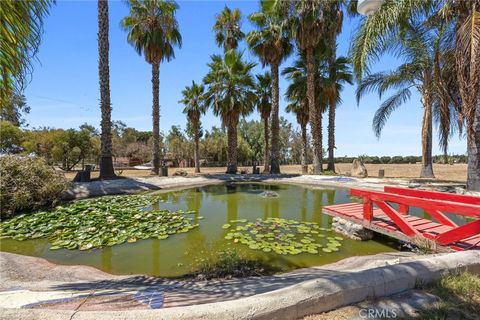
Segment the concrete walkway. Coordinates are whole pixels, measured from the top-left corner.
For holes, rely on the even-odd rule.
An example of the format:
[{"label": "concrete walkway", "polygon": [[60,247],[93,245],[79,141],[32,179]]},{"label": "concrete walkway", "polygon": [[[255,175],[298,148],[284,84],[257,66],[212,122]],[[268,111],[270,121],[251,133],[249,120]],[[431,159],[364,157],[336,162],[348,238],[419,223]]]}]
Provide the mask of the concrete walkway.
[{"label": "concrete walkway", "polygon": [[128,178],[112,180],[74,183],[71,189],[64,193],[63,198],[67,200],[114,194],[127,194],[151,190],[169,189],[190,187],[229,182],[255,182],[278,183],[296,184],[323,187],[360,188],[376,190],[382,190],[385,185],[394,185],[408,187],[420,187],[440,190],[449,188],[453,189],[459,184],[451,183],[437,183],[427,182],[420,184],[407,179],[389,179],[367,178],[357,178],[342,176],[304,175],[272,175],[266,174],[254,175],[250,174],[246,175],[236,175],[218,174],[216,175],[203,175],[192,177],[166,177]]},{"label": "concrete walkway", "polygon": [[2,281],[0,295],[0,319],[192,319],[295,319],[306,315],[324,312],[369,298],[386,296],[413,289],[417,281],[427,282],[440,277],[442,273],[453,270],[466,270],[480,274],[480,251],[466,251],[462,252],[424,256],[397,253],[363,257],[354,257],[323,267],[303,269],[270,277],[237,279],[220,281],[199,282],[159,279],[140,276],[122,277],[109,275],[89,267],[70,267],[54,265],[42,259],[1,253]]}]

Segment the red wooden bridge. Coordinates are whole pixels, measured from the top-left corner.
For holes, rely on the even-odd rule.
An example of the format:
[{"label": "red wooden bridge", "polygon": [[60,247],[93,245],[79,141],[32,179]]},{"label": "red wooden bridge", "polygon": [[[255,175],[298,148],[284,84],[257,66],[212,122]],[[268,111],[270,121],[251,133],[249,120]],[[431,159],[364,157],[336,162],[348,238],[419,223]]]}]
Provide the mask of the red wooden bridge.
[{"label": "red wooden bridge", "polygon": [[[371,191],[356,189],[351,189],[351,195],[363,198],[363,203],[350,203],[326,206],[322,207],[325,214],[345,219],[361,225],[368,229],[408,242],[415,242],[417,238],[425,238],[433,241],[442,248],[448,247],[455,250],[480,249],[480,197],[402,188],[396,187],[385,187],[383,192]],[[409,207],[422,208],[432,219],[423,218],[409,214]],[[466,223],[459,225],[449,218],[446,213],[465,217]]]}]

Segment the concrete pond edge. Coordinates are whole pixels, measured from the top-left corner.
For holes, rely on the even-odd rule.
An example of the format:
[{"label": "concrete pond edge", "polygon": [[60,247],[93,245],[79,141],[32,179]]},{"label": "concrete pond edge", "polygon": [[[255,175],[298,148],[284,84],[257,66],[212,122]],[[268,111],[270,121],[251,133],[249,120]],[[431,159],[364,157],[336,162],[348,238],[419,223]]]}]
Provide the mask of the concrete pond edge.
[{"label": "concrete pond edge", "polygon": [[473,273],[480,274],[480,251],[464,251],[452,253],[421,257],[411,261],[353,272],[321,277],[281,289],[236,300],[181,307],[176,307],[154,310],[104,311],[67,311],[40,309],[0,309],[0,319],[74,319],[78,320],[95,319],[200,319],[224,320],[231,319],[297,319],[309,315],[330,311],[348,305],[357,303],[368,299],[388,296],[413,289],[419,283],[427,283],[439,278],[446,273],[456,271],[468,271]]}]

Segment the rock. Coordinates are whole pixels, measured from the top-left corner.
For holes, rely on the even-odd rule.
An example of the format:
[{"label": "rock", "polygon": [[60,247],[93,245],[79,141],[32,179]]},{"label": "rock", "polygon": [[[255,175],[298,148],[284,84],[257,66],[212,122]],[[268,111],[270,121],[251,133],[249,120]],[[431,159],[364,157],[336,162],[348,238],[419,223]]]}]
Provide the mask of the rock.
[{"label": "rock", "polygon": [[356,240],[364,241],[365,240],[369,240],[373,238],[373,232],[367,229],[362,226],[357,224],[338,217],[334,217],[332,223],[332,229],[336,232],[342,234],[351,239]]},{"label": "rock", "polygon": [[364,178],[368,176],[368,172],[366,168],[362,162],[358,159],[354,159],[353,163],[352,164],[351,176],[358,177],[362,177]]}]

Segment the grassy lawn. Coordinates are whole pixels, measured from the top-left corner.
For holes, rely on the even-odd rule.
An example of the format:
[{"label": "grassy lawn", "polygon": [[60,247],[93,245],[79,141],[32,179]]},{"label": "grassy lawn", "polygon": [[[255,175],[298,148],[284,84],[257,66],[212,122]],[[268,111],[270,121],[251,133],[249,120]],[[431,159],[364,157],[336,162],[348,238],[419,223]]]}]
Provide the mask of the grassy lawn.
[{"label": "grassy lawn", "polygon": [[478,319],[480,314],[480,276],[464,272],[462,273],[448,275],[433,283],[420,288],[439,297],[441,301],[428,309],[424,310],[419,313],[418,319],[430,320],[435,319]]}]

